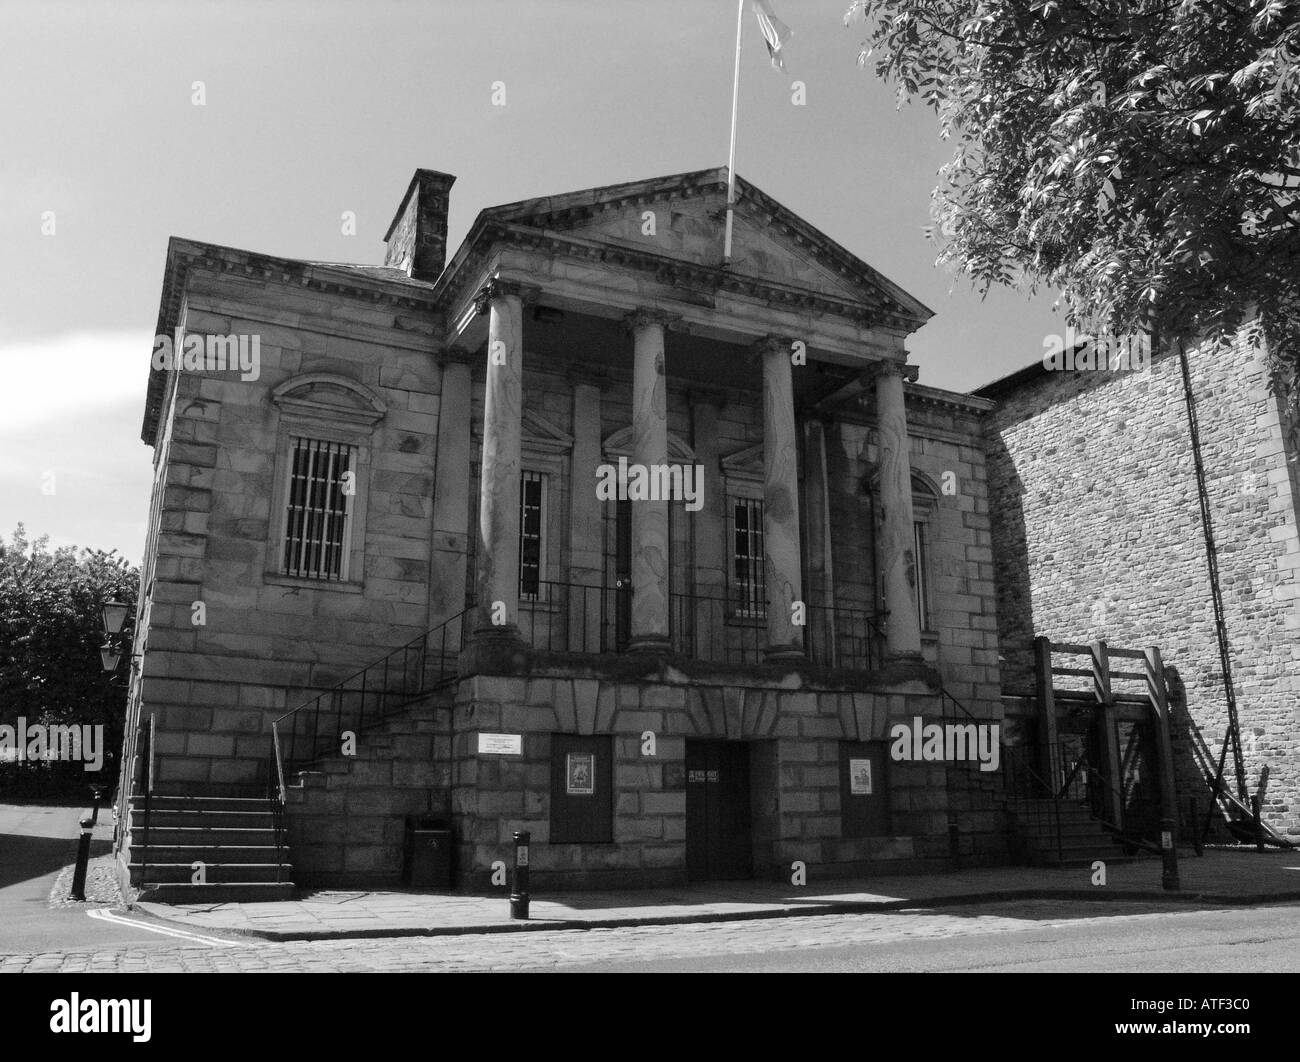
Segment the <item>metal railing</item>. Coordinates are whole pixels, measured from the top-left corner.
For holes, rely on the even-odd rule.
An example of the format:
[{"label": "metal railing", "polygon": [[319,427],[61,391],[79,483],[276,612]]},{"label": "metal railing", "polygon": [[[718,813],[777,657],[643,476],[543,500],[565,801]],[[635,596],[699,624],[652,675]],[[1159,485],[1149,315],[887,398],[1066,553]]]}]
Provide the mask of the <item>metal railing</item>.
[{"label": "metal railing", "polygon": [[144,808],[140,879],[139,883],[142,887],[147,879],[149,856],[149,836],[151,821],[151,798],[154,786],[155,717],[151,712],[147,729],[142,728],[144,746],[143,755],[145,765],[144,780]]},{"label": "metal railing", "polygon": [[1029,832],[1038,838],[1046,837],[1054,844],[1058,861],[1063,860],[1063,839],[1060,814],[1062,798],[1033,766],[1033,751],[1017,746],[1003,746],[1003,792],[1008,800],[1016,803],[1016,808],[1011,813],[1030,828]]},{"label": "metal railing", "polygon": [[282,882],[284,865],[284,843],[285,815],[284,811],[286,794],[284,780],[283,765],[277,724],[272,725],[272,749],[269,755],[267,797],[270,802],[273,822],[273,838],[276,850],[276,883]]},{"label": "metal railing", "polygon": [[[473,605],[274,720],[266,771],[268,796],[284,801],[284,777],[338,749],[342,733],[376,724],[413,700],[456,677],[459,655],[471,626]],[[587,655],[622,654],[631,647],[631,586],[541,581],[535,594],[521,596],[518,617],[519,636],[535,651]],[[766,615],[742,608],[725,593],[693,590],[669,595],[669,648],[674,652],[706,662],[746,666],[764,663],[767,645]],[[805,606],[805,651],[811,660],[828,667],[866,672],[880,667],[885,639],[875,614],[855,607]]]},{"label": "metal railing", "polygon": [[[1003,744],[999,749],[1002,798],[1008,802],[1015,802],[1016,807],[1007,811],[1028,827],[1033,836],[1044,838],[1055,847],[1058,860],[1063,858],[1063,837],[1060,815],[1061,796],[1053,782],[1043,778],[1033,765],[1034,749]],[[945,687],[940,687],[943,722],[963,721],[980,725],[990,725],[997,720],[978,718]],[[961,777],[949,764],[946,774],[951,808],[954,777]],[[978,769],[978,763],[968,764]]]},{"label": "metal railing", "polygon": [[852,607],[806,604],[805,645],[809,658],[827,667],[862,671],[878,670],[882,667],[885,645],[885,635],[878,622],[882,614]]},{"label": "metal railing", "polygon": [[1072,742],[1060,741],[1054,747],[1049,761],[1052,766],[1052,778],[1045,779],[1034,766],[1038,759],[1037,749],[1025,746],[1003,746],[1005,767],[1004,790],[1008,800],[1019,802],[1017,814],[1031,821],[1039,832],[1047,825],[1049,834],[1053,835],[1060,859],[1063,843],[1059,809],[1064,804],[1086,805],[1090,815],[1104,829],[1122,843],[1160,853],[1159,847],[1108,820],[1105,808],[1106,779],[1091,762],[1088,749]]},{"label": "metal railing", "polygon": [[[519,634],[532,649],[548,652],[596,655],[626,653],[631,641],[632,592],[629,585],[595,585],[542,580],[536,594],[520,598]],[[767,643],[766,616],[762,610],[741,606],[735,598],[720,590],[693,589],[668,595],[669,650],[697,660],[730,665],[758,665],[765,661]],[[866,671],[880,667],[884,642],[877,614],[849,607],[806,605],[804,611],[805,650],[810,659],[829,667]]]},{"label": "metal railing", "polygon": [[455,679],[466,630],[466,609],[350,676],[272,722],[272,750],[268,765],[268,785],[279,784],[283,796],[283,777],[340,748],[341,735],[348,730],[355,732],[383,721],[411,701]]},{"label": "metal railing", "polygon": [[127,839],[131,801],[137,791],[137,785],[141,776],[141,762],[139,758],[140,738],[144,725],[137,717],[134,727],[129,728],[124,736],[122,763],[120,767],[117,789],[114,798],[115,827],[114,852],[118,853]]}]

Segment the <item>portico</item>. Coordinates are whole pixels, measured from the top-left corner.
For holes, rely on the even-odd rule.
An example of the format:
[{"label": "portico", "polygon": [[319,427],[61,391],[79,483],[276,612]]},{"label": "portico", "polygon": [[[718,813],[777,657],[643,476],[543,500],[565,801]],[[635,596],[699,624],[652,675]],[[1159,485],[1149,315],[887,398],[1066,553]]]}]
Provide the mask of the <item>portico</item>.
[{"label": "portico", "polygon": [[[594,259],[588,218],[619,231],[623,196],[603,203],[540,201],[547,226],[543,236],[523,203],[501,209],[491,225],[480,219],[485,254],[475,260],[473,234],[438,282],[452,326],[445,345],[475,351],[482,375],[482,479],[474,554],[475,639],[516,638],[519,620],[521,377],[542,346],[558,349],[571,322],[576,331],[566,355],[582,346],[581,333],[602,335],[601,356],[629,368],[630,463],[650,469],[670,464],[669,399],[690,395],[695,424],[716,423],[717,409],[698,401],[704,370],[733,387],[752,389],[762,435],[754,457],[762,528],[746,529],[761,549],[761,629],[754,632],[757,652],[770,661],[805,659],[810,650],[803,535],[811,508],[820,522],[813,534],[820,557],[826,559],[827,466],[820,454],[809,455],[801,435],[820,415],[816,403],[855,379],[874,382],[879,438],[879,600],[891,659],[920,660],[907,418],[902,381],[909,372],[902,338],[926,317],[924,309],[877,276],[856,291],[848,266],[820,278],[761,275],[746,269],[743,256],[730,270],[705,260],[689,262],[672,255],[674,234],[680,228],[682,249],[692,245],[692,225],[676,221],[660,240]],[[673,549],[669,499],[653,497],[629,502],[628,584],[616,588],[630,593],[628,652],[663,653],[674,651],[673,628],[684,620],[673,605]],[[570,536],[559,579],[589,586],[599,550],[592,446],[575,438],[569,472]],[[610,407],[610,379],[586,379],[578,353],[567,366],[575,425]],[[726,493],[719,455],[704,467],[706,496]],[[819,565],[815,590],[821,608],[835,608],[833,582]],[[813,249],[801,232],[773,225],[802,248]],[[705,525],[723,532],[720,515],[706,503]],[[712,554],[696,530],[695,559]],[[571,604],[569,609],[589,627],[591,610]],[[680,187],[680,198],[702,198],[703,188]],[[633,198],[633,209],[653,204]]]}]

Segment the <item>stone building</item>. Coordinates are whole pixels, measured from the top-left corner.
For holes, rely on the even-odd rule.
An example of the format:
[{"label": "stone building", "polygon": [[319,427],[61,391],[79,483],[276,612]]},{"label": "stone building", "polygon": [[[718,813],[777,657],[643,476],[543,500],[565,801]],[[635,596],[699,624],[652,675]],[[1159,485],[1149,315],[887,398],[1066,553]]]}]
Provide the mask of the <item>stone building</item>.
[{"label": "stone building", "polygon": [[[993,402],[917,384],[903,344],[931,311],[756,187],[739,180],[733,258],[721,261],[727,172],[716,168],[486,208],[447,258],[448,174],[417,170],[389,228],[384,266],[305,262],[173,238],[168,249],[157,335],[176,338],[174,359],[153,353],[143,429],[156,469],[138,619],[127,745],[136,789],[122,791],[121,863],[138,880],[190,882],[191,860],[214,858],[206,881],[282,881],[286,871],[240,800],[282,793],[295,882],[397,882],[408,815],[434,816],[452,828],[460,883],[486,886],[517,830],[530,829],[535,883],[614,885],[789,874],[801,861],[810,880],[869,868],[919,869],[950,857],[949,815],[961,811],[961,857],[1005,859],[1003,822],[964,763],[894,761],[886,752],[890,724],[957,713],[995,723],[1002,712],[983,427]],[[216,830],[249,827],[204,857],[184,828]],[[257,352],[257,366],[222,368],[221,351]],[[155,835],[146,851],[141,804],[149,792]]]},{"label": "stone building", "polygon": [[[1206,813],[1211,798],[1205,779],[1216,774],[1229,721],[1208,569],[1206,529],[1199,500],[1192,439],[1200,444],[1241,735],[1244,781],[1250,795],[1262,794],[1263,818],[1281,834],[1300,838],[1300,610],[1295,428],[1268,382],[1265,351],[1241,335],[1229,353],[1204,345],[1187,350],[1196,432],[1192,430],[1178,350],[1153,350],[1149,365],[1138,370],[1047,371],[1041,362],[973,392],[997,403],[989,418],[989,479],[997,577],[1002,676],[1012,726],[1033,680],[1032,639],[1041,635],[1058,642],[1158,645],[1168,672],[1183,836],[1191,833],[1190,798]],[[1237,793],[1233,754],[1226,761],[1227,788]]]}]

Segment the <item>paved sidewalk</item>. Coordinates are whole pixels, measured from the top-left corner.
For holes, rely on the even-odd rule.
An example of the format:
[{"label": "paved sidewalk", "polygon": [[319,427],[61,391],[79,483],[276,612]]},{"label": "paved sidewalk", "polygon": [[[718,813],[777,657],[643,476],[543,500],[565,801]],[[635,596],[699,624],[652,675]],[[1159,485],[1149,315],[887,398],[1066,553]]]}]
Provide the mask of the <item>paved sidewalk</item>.
[{"label": "paved sidewalk", "polygon": [[1154,857],[1107,867],[1107,885],[1093,887],[1089,868],[990,868],[924,876],[883,876],[871,880],[845,879],[803,889],[773,882],[734,882],[663,889],[534,895],[527,922],[509,919],[507,888],[488,896],[402,892],[314,891],[288,902],[173,905],[137,902],[132,909],[199,933],[230,933],[274,940],[301,940],[434,935],[691,923],[905,909],[1021,899],[1142,900],[1210,905],[1300,901],[1300,852],[1211,851],[1180,859],[1181,892],[1165,892],[1161,885],[1161,862]]}]

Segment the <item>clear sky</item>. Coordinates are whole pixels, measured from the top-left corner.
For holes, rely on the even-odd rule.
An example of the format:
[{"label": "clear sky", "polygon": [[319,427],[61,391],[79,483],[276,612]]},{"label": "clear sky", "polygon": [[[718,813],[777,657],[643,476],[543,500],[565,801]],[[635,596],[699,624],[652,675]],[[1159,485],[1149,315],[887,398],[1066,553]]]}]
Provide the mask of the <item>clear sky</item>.
[{"label": "clear sky", "polygon": [[[267,0],[248,2],[3,0],[0,4],[0,457],[0,534],[22,523],[55,543],[116,549],[138,563],[147,515],[151,451],[138,439],[167,241],[172,234],[286,257],[379,263],[384,233],[415,167],[454,173],[450,225],[453,250],[481,208],[513,200],[726,164],[736,13],[736,0]],[[774,12],[794,30],[784,75],[774,70],[746,5],[737,171],[929,305],[937,314],[908,344],[924,383],[963,392],[1041,358],[1044,336],[1059,330],[1049,295],[996,290],[982,301],[963,278],[934,268],[935,247],[923,237],[937,170],[949,154],[932,111],[897,105],[893,90],[856,63],[860,32],[842,26],[847,0],[773,0]],[[356,212],[356,235],[342,235],[342,212]],[[494,81],[505,82],[506,106],[491,105]],[[806,105],[792,103],[794,80],[806,85]],[[205,104],[194,105],[194,82],[203,82]]]}]

